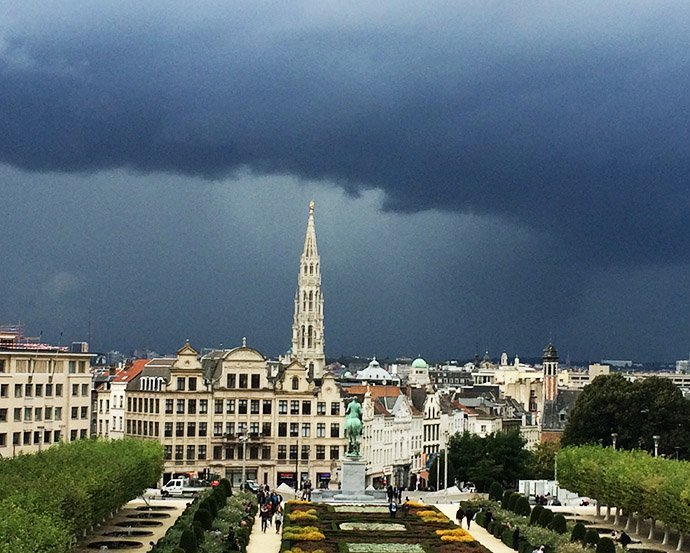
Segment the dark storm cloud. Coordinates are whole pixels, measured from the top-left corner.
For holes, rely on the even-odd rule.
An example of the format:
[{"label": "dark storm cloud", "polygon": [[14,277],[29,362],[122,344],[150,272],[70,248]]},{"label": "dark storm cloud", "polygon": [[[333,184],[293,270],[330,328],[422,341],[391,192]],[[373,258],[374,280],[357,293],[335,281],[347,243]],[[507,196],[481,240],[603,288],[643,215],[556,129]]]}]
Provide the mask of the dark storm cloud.
[{"label": "dark storm cloud", "polygon": [[388,208],[407,212],[431,207],[498,216],[550,235],[576,259],[605,264],[673,263],[690,260],[689,158],[690,10],[686,3],[506,3],[368,4],[329,7],[320,2],[256,6],[252,3],[211,3],[191,10],[180,3],[119,3],[21,4],[2,25],[0,65],[0,160],[29,170],[88,171],[119,167],[219,178],[241,169],[333,181],[350,190],[379,187],[386,192]]}]

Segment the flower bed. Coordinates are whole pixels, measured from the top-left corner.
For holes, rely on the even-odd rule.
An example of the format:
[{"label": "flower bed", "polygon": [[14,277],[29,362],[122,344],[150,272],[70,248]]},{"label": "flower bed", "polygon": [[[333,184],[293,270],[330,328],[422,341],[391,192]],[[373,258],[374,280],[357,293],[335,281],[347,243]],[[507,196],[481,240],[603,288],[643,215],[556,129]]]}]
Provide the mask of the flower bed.
[{"label": "flower bed", "polygon": [[[317,503],[307,505],[289,503],[286,507],[286,518],[291,521],[283,534],[282,553],[301,551],[305,553],[384,553],[489,553],[486,549],[474,540],[466,530],[460,529],[434,507],[424,504],[413,504],[399,509],[394,518],[390,516],[387,507],[371,506],[362,507],[334,506]],[[299,520],[302,515],[298,515],[297,519],[291,519],[290,515],[298,511],[316,515],[316,520]]]}]

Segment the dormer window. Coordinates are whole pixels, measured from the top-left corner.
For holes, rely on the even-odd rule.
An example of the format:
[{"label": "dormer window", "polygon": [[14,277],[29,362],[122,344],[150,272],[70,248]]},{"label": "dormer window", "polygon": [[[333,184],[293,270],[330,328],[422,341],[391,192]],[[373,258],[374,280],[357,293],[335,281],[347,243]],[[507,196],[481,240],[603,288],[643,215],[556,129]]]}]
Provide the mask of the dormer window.
[{"label": "dormer window", "polygon": [[299,390],[299,378],[296,376],[292,378],[292,390]]}]

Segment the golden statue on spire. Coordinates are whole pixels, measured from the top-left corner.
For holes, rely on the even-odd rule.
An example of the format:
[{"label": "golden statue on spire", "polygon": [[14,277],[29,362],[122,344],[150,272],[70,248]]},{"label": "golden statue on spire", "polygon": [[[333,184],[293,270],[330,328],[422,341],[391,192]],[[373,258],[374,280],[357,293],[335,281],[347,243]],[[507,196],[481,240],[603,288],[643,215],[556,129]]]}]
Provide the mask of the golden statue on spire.
[{"label": "golden statue on spire", "polygon": [[311,214],[315,213],[314,212],[315,203],[314,200],[311,200],[309,204],[309,213]]}]

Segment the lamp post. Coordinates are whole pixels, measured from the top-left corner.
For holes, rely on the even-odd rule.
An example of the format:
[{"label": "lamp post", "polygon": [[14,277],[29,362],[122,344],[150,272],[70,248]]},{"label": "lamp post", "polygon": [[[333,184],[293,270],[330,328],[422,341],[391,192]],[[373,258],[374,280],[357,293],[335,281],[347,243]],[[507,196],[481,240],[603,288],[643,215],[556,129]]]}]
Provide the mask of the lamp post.
[{"label": "lamp post", "polygon": [[654,443],[654,457],[657,457],[658,455],[658,449],[660,438],[660,436],[658,435],[654,435],[652,436]]},{"label": "lamp post", "polygon": [[444,432],[444,480],[446,503],[448,498],[448,441],[449,433],[447,429]]},{"label": "lamp post", "polygon": [[613,432],[615,433],[611,433],[612,442],[612,446],[614,450],[616,450],[618,433]]},{"label": "lamp post", "polygon": [[242,491],[246,491],[246,443],[249,438],[246,427],[243,427],[242,433],[238,433],[238,439],[242,444],[242,466],[241,489]]}]

